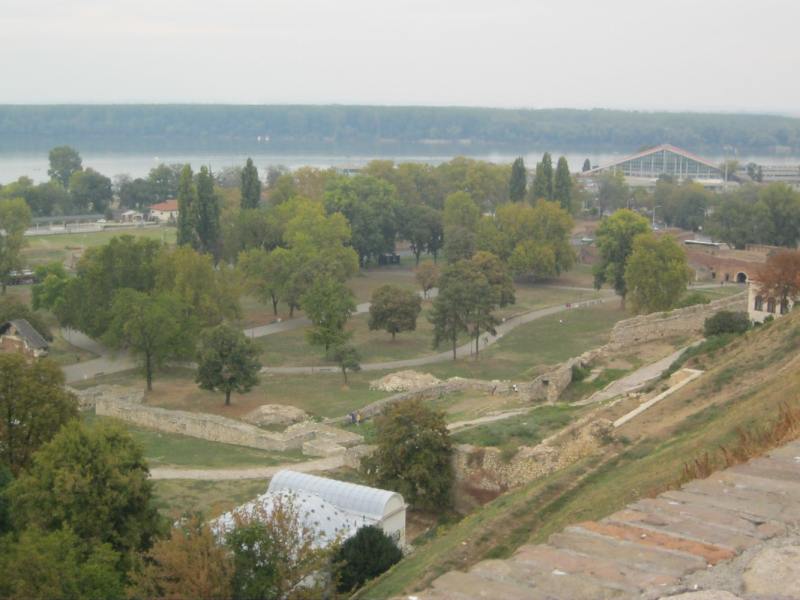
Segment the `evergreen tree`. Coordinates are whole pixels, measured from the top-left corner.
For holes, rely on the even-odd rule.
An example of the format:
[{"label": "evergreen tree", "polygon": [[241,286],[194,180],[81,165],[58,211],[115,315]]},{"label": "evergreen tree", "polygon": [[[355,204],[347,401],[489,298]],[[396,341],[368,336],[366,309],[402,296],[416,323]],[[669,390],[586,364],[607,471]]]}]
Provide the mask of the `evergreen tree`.
[{"label": "evergreen tree", "polygon": [[219,251],[220,225],[220,210],[219,199],[214,189],[213,175],[207,167],[202,166],[198,175],[197,189],[196,232],[199,243],[199,252],[212,254],[216,256]]},{"label": "evergreen tree", "polygon": [[257,167],[254,166],[252,158],[248,158],[245,166],[241,174],[241,210],[258,209],[261,197],[261,181],[259,180]]},{"label": "evergreen tree", "polygon": [[513,162],[509,185],[509,197],[512,202],[518,202],[524,200],[527,184],[527,175],[523,157],[519,157]]},{"label": "evergreen tree", "polygon": [[586,172],[590,170],[591,170],[591,163],[589,158],[586,158],[584,162],[582,169],[582,172]]},{"label": "evergreen tree", "polygon": [[195,228],[195,213],[197,201],[197,191],[193,181],[193,173],[190,165],[186,164],[183,168],[180,175],[178,193],[177,241],[177,245],[189,245],[196,249],[197,247],[197,238]]},{"label": "evergreen tree", "polygon": [[356,535],[344,541],[334,557],[334,562],[338,576],[337,589],[340,593],[347,595],[362,585],[368,580],[376,578],[402,559],[403,553],[391,538],[379,526],[369,525],[358,529]]},{"label": "evergreen tree", "polygon": [[562,156],[558,161],[555,175],[553,196],[553,200],[560,202],[562,208],[571,213],[572,187],[573,183],[566,158]]},{"label": "evergreen tree", "polygon": [[553,176],[552,159],[549,152],[545,152],[541,162],[537,164],[534,179],[531,188],[531,193],[530,200],[533,205],[536,201],[543,198],[549,201],[553,199]]}]

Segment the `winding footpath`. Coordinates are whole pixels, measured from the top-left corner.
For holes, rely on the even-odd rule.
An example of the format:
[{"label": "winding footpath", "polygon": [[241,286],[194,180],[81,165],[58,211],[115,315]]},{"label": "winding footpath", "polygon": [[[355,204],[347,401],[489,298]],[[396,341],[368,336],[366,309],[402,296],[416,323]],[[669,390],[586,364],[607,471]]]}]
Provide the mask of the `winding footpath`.
[{"label": "winding footpath", "polygon": [[[136,363],[123,351],[113,351],[78,331],[61,329],[62,338],[69,340],[72,345],[99,355],[99,358],[63,367],[67,383],[71,383],[100,376],[129,370],[136,367]],[[497,327],[497,335],[486,334],[481,338],[487,340],[482,348],[497,342],[507,333],[519,326],[549,315],[567,310],[565,303],[552,307],[536,310],[508,319]],[[453,360],[453,354],[451,350],[442,353],[411,359],[378,363],[362,364],[362,370],[367,371],[400,369]],[[312,323],[305,317],[299,317],[291,320],[242,330],[247,337],[258,338],[306,327]],[[264,367],[261,373],[284,374],[338,372],[336,367]],[[457,358],[471,355],[475,345],[469,343],[457,348],[456,353]],[[605,298],[582,302],[582,307],[601,302],[607,302],[620,299],[615,294]],[[567,289],[575,291],[597,291],[590,288],[573,288],[562,286],[541,286],[556,289]],[[368,313],[370,302],[358,304],[356,314]],[[428,298],[436,297],[438,290],[434,289],[428,292]],[[577,302],[572,302],[577,310]]]}]

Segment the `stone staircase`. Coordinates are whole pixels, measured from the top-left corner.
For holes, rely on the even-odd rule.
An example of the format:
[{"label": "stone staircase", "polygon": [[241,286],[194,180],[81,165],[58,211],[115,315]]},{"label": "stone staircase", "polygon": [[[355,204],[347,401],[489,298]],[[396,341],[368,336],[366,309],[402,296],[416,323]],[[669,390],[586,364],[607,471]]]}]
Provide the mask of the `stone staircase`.
[{"label": "stone staircase", "polygon": [[420,600],[473,598],[534,600],[555,599],[618,599],[665,596],[682,591],[681,577],[729,560],[771,538],[782,535],[800,523],[800,441],[795,441],[746,464],[715,473],[707,479],[691,481],[678,490],[666,492],[654,499],[643,499],[601,521],[577,524],[551,536],[546,545],[524,545],[508,560],[485,560],[473,566],[468,572],[452,571],[433,581],[430,588],[417,595]]}]

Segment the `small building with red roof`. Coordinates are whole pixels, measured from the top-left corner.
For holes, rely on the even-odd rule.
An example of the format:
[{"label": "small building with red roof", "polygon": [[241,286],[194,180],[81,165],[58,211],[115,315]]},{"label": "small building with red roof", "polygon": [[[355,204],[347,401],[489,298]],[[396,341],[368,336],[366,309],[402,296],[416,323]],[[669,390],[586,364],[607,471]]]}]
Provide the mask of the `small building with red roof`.
[{"label": "small building with red roof", "polygon": [[178,200],[174,199],[169,199],[164,202],[156,204],[150,207],[149,212],[149,220],[159,223],[176,222],[178,215]]}]

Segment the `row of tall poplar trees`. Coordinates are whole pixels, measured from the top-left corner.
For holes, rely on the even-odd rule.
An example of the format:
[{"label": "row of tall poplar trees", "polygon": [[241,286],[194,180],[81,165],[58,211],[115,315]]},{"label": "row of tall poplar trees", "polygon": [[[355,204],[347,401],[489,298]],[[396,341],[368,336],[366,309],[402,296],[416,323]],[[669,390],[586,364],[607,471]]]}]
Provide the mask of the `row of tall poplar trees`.
[{"label": "row of tall poplar trees", "polygon": [[555,173],[553,172],[552,159],[550,152],[545,152],[541,162],[537,163],[533,180],[529,189],[527,185],[527,171],[522,157],[517,158],[513,163],[509,187],[509,197],[512,202],[521,202],[527,197],[531,203],[535,204],[536,200],[543,199],[550,201],[558,201],[563,209],[572,212],[572,191],[573,181],[566,158],[562,156],[558,161]]}]

